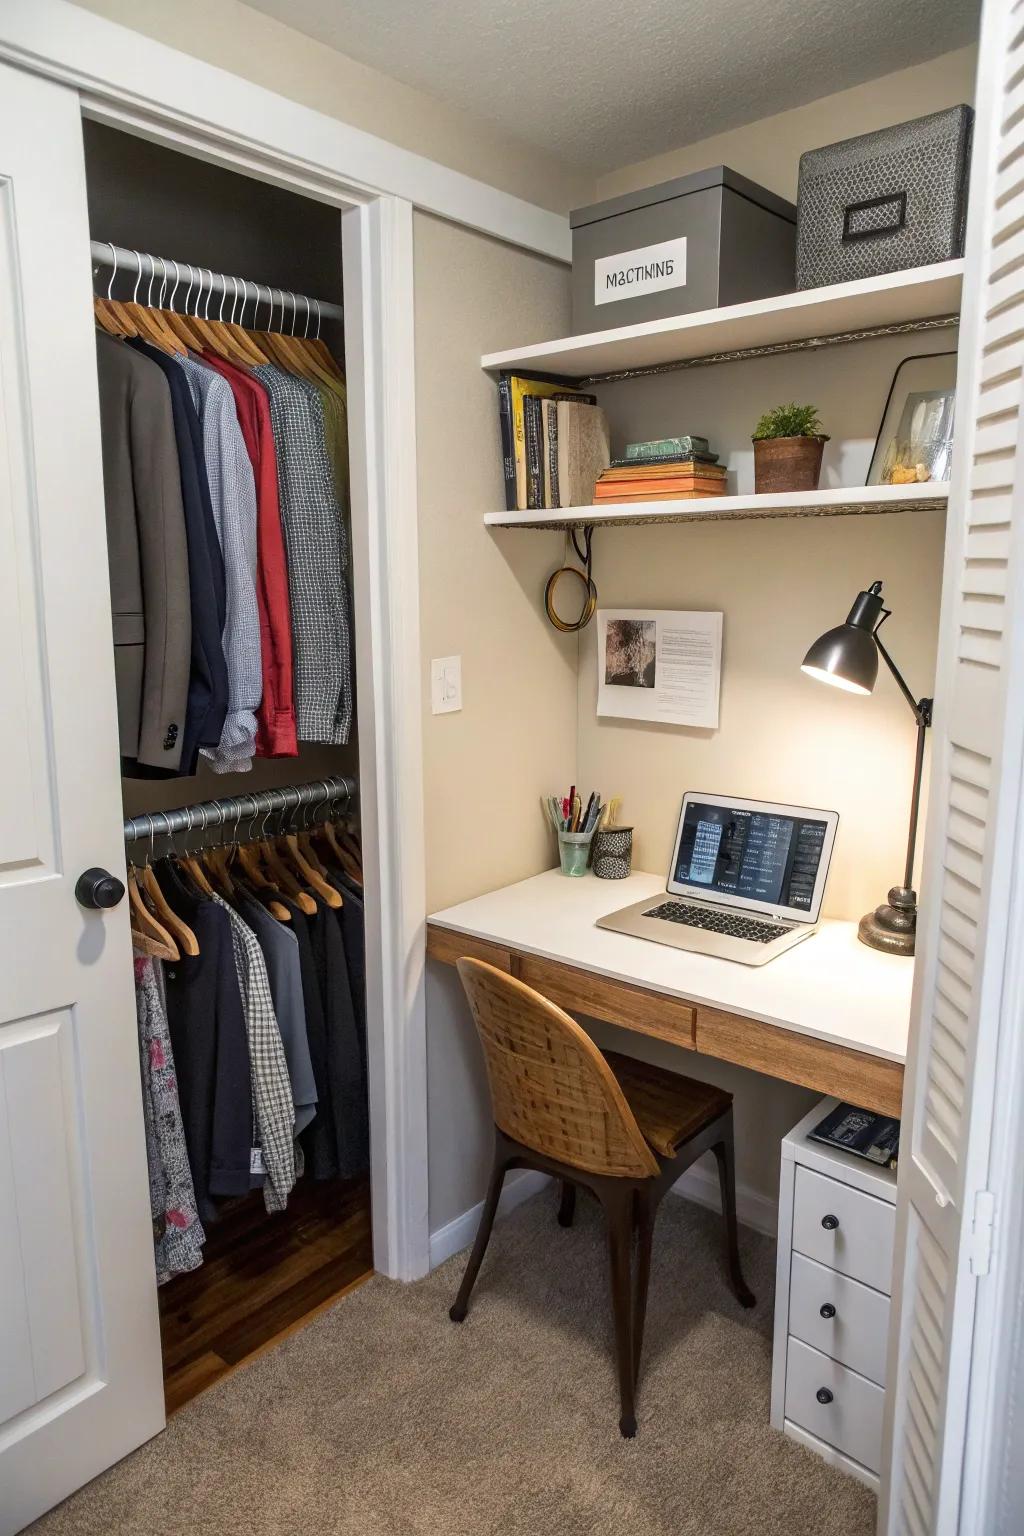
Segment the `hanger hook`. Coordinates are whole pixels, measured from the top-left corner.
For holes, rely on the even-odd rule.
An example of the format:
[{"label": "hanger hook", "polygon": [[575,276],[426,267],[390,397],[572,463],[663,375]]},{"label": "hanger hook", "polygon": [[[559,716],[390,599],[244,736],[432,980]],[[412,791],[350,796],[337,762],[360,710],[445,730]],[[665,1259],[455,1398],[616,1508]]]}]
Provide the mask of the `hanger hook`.
[{"label": "hanger hook", "polygon": [[185,307],[184,311],[187,317],[189,314],[189,306],[191,299],[192,290],[195,285],[195,273],[192,264],[188,262],[189,276],[189,283],[185,299]]},{"label": "hanger hook", "polygon": [[[209,307],[212,290],[212,269],[204,269],[200,266],[200,290],[204,295],[204,307],[203,316],[204,320],[209,320]],[[205,286],[204,270],[209,272],[210,280],[210,287]]]},{"label": "hanger hook", "polygon": [[172,263],[174,267],[175,277],[174,285],[171,291],[168,303],[168,307],[172,312],[174,309],[174,302],[178,288],[180,284],[180,276],[179,263],[172,259]]},{"label": "hanger hook", "polygon": [[303,335],[304,339],[308,339],[309,333],[309,327],[311,316],[311,308],[309,298],[303,295],[306,311]]},{"label": "hanger hook", "polygon": [[149,278],[147,290],[146,307],[153,307],[153,288],[155,280],[155,259],[151,254],[145,253],[149,262]]},{"label": "hanger hook", "polygon": [[143,266],[141,254],[137,251],[132,251],[136,261],[136,279],[132,295],[132,304],[138,303],[138,296],[143,274]]},{"label": "hanger hook", "polygon": [[318,299],[313,300],[316,310],[316,328],[315,339],[319,341],[321,333],[321,312],[320,303]]},{"label": "hanger hook", "polygon": [[158,300],[158,307],[162,309],[165,307],[165,297],[167,285],[167,266],[165,258],[161,257],[159,259],[161,267],[161,281]]},{"label": "hanger hook", "polygon": [[118,268],[117,254],[117,250],[115,246],[112,242],[107,242],[111,253],[112,265],[112,269],[106,296],[108,301],[112,300],[112,291]]}]

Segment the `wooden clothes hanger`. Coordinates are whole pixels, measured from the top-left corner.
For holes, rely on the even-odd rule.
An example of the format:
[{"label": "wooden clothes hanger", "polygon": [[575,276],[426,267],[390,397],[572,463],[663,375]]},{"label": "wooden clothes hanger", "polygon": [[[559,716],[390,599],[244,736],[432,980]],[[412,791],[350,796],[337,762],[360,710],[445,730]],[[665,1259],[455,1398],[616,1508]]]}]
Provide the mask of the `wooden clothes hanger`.
[{"label": "wooden clothes hanger", "polygon": [[176,961],[180,959],[180,954],[173,936],[153,915],[143,900],[138,884],[136,870],[132,866],[128,871],[127,886],[129,898],[131,928],[133,942],[141,950],[154,958]]},{"label": "wooden clothes hanger", "polygon": [[343,904],[343,900],[339,892],[320,875],[306,857],[299,845],[296,834],[287,834],[284,839],[285,848],[300,875],[332,909],[339,910]]}]

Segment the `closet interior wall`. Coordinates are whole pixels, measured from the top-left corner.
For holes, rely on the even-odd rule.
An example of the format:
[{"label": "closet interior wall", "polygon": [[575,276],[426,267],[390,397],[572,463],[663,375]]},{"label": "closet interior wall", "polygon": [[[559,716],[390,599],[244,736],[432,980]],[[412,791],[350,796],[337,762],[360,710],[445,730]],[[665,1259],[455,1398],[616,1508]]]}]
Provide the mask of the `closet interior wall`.
[{"label": "closet interior wall", "polygon": [[[260,1191],[227,1204],[216,1223],[207,1224],[203,1266],[161,1285],[159,1293],[167,1407],[169,1412],[366,1276],[372,1269],[369,1179],[315,1183],[308,1173],[294,1186],[285,1211],[267,1215]],[[174,308],[184,309],[188,264],[342,306],[341,211],[88,120],[83,123],[90,238],[186,264]],[[348,743],[343,746],[301,744],[297,758],[254,758],[248,773],[218,773],[201,757],[196,775],[162,780],[122,778],[125,818],[342,774],[358,784],[358,735],[355,712]],[[322,317],[320,335],[344,370],[344,323]],[[135,276],[117,275],[113,296],[131,299]],[[106,294],[110,267],[96,268],[93,291]],[[266,303],[256,324],[250,302],[244,324],[254,330],[267,325]],[[219,318],[220,297],[210,300],[209,316]],[[138,298],[145,303],[149,279],[142,278]],[[351,561],[347,572],[350,599],[353,576]],[[152,300],[159,294],[159,271]]]},{"label": "closet interior wall", "polygon": [[[88,120],[83,123],[90,238],[194,265],[343,305],[340,210]],[[218,774],[202,759],[195,777],[157,781],[123,779],[125,817],[188,803],[341,774],[358,777],[358,732],[355,714],[348,744],[342,747],[302,744],[298,758],[256,759],[245,774]],[[324,317],[320,335],[344,368],[344,324]],[[134,280],[118,275],[114,295],[130,299]],[[93,287],[105,293],[110,268],[101,268]],[[186,266],[175,306],[181,309],[188,282]],[[213,299],[209,314],[216,317],[220,299]],[[139,295],[144,297],[149,283],[143,279]],[[252,304],[245,317],[251,325]]]}]

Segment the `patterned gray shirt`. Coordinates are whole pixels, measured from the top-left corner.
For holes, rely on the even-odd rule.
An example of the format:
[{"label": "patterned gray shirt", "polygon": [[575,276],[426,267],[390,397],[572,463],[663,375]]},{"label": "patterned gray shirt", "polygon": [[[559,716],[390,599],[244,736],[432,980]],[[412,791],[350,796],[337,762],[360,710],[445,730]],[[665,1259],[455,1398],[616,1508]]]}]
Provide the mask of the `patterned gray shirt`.
[{"label": "patterned gray shirt", "polygon": [[218,372],[190,357],[179,357],[202,423],[205,460],[213,512],[226,570],[226,621],[223,639],[230,686],[229,708],[218,748],[202,750],[217,772],[248,771],[255,750],[256,712],[262,698],[262,662],[256,588],[257,558],[257,502],[252,465],[245,446],[230,385]]},{"label": "patterned gray shirt", "polygon": [[264,1202],[268,1212],[283,1210],[296,1178],[294,1143],[295,1110],[285,1056],[262,951],[254,932],[225,900],[215,893],[212,899],[227,912],[231,927],[233,952],[248,1036],[253,1104],[265,1175]]},{"label": "patterned gray shirt", "polygon": [[353,707],[348,599],[346,586],[347,540],[343,514],[335,492],[334,476],[326,444],[322,402],[317,388],[269,363],[250,370],[268,391],[277,459],[280,503],[286,546],[293,635],[297,734],[301,741],[343,744],[348,740]]}]

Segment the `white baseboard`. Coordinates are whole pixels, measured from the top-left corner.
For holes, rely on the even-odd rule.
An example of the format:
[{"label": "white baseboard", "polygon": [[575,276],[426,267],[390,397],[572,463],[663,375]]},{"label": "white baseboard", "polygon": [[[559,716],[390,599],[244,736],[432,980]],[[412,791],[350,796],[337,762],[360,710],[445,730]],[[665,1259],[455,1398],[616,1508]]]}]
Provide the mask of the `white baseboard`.
[{"label": "white baseboard", "polygon": [[[430,1265],[433,1269],[471,1244],[475,1236],[483,1207],[482,1201],[455,1218],[430,1236]],[[740,1223],[774,1238],[777,1234],[777,1201],[740,1183],[737,1187],[737,1215]],[[672,1188],[672,1193],[716,1211],[721,1209],[718,1175],[715,1168],[704,1168],[698,1165],[690,1168]],[[517,1170],[506,1178],[498,1211],[498,1219],[507,1214],[550,1182],[548,1176],[531,1170]]]},{"label": "white baseboard", "polygon": [[[474,1240],[484,1204],[481,1200],[473,1207],[462,1213],[430,1236],[430,1268],[434,1269],[450,1257],[468,1246]],[[534,1170],[514,1170],[506,1177],[498,1209],[497,1220],[507,1214],[550,1182],[549,1176]]]},{"label": "white baseboard", "polygon": [[[742,1184],[738,1184],[736,1201],[738,1222],[773,1238],[777,1237],[778,1208],[777,1201]],[[694,1165],[672,1186],[671,1193],[717,1211],[721,1210],[720,1189],[717,1168]]]}]

